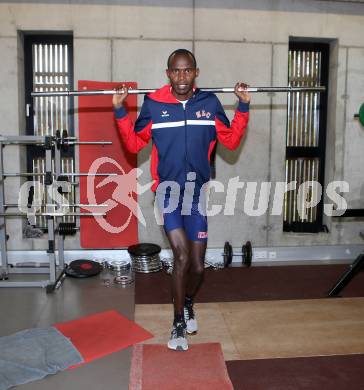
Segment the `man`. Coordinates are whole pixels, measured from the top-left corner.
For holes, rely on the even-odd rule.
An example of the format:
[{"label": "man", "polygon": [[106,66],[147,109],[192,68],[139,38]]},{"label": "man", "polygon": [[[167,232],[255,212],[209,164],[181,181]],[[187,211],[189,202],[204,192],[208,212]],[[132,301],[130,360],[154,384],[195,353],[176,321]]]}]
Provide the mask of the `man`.
[{"label": "man", "polygon": [[214,94],[200,91],[195,85],[195,80],[199,74],[194,55],[188,50],[178,49],[168,57],[166,74],[171,83],[146,96],[136,123],[133,125],[123,105],[129,90],[124,86],[113,95],[113,105],[118,128],[123,142],[129,151],[136,153],[153,140],[151,163],[151,171],[154,182],[152,190],[156,191],[159,206],[164,218],[164,228],[174,256],[174,264],[172,276],[172,284],[174,311],[174,318],[171,336],[167,346],[171,349],[184,351],[188,349],[186,334],[196,334],[197,324],[193,307],[193,300],[202,280],[204,269],[204,261],[207,244],[207,221],[203,197],[210,175],[210,155],[217,140],[230,149],[237,148],[248,124],[250,96],[246,90],[246,84],[237,83],[234,92],[240,101],[231,126],[218,99]]}]

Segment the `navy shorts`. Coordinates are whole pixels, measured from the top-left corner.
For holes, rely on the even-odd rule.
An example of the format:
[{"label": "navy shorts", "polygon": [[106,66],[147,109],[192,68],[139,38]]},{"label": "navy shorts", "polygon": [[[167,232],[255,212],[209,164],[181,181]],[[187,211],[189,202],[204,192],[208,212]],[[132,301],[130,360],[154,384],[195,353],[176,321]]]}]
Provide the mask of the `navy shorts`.
[{"label": "navy shorts", "polygon": [[[189,240],[194,241],[207,241],[208,236],[207,229],[207,216],[200,213],[203,206],[195,199],[185,202],[182,195],[177,198],[166,194],[164,201],[164,208],[165,212],[163,212],[164,224],[164,228],[167,233],[175,229],[180,228],[184,229]],[[174,204],[170,204],[172,200]]]}]

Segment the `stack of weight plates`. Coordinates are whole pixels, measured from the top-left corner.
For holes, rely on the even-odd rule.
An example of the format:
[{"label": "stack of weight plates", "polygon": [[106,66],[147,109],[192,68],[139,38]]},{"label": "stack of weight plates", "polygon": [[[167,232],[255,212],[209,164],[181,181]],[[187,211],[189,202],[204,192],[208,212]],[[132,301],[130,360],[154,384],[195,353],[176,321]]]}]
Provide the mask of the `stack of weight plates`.
[{"label": "stack of weight plates", "polygon": [[121,286],[126,286],[133,283],[134,281],[133,273],[131,269],[131,264],[127,261],[123,260],[117,261],[119,260],[113,260],[115,261],[110,261],[108,264],[108,268],[113,272],[114,276],[114,283],[119,284],[123,285]]},{"label": "stack of weight plates", "polygon": [[141,243],[128,247],[128,251],[131,258],[132,266],[135,272],[146,273],[159,272],[162,268],[162,264],[159,255],[161,249],[159,245],[148,243]]}]

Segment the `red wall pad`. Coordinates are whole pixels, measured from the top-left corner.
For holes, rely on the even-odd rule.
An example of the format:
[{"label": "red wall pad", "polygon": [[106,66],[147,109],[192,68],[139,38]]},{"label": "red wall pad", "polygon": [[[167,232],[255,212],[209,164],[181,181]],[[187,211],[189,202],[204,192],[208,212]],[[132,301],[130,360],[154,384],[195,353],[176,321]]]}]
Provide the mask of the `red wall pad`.
[{"label": "red wall pad", "polygon": [[[106,173],[117,173],[119,176],[98,176],[80,177],[80,203],[85,204],[98,204],[105,203],[109,207],[99,208],[81,209],[81,212],[107,212],[106,217],[80,217],[80,239],[82,248],[117,248],[126,247],[138,242],[136,181],[136,175],[132,169],[137,167],[137,156],[128,152],[123,146],[117,130],[112,107],[112,95],[88,95],[78,97],[79,135],[79,141],[112,141],[112,145],[79,145],[79,172]],[[102,82],[79,80],[78,85],[78,90],[111,90],[121,85],[123,82]],[[137,95],[129,95],[126,102],[127,109],[134,123],[137,116]],[[124,82],[133,89],[137,88],[137,82]],[[122,198],[129,202],[128,206],[119,202]],[[131,198],[127,195],[131,194]]]}]

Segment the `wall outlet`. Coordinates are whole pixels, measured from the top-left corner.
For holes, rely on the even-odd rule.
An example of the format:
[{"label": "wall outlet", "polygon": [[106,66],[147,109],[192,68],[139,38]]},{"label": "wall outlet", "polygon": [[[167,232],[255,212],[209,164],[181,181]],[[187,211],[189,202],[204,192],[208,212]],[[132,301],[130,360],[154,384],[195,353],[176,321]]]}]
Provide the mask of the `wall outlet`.
[{"label": "wall outlet", "polygon": [[264,251],[261,251],[257,250],[259,251],[254,251],[254,258],[257,259],[266,259],[267,257],[267,251],[263,250]]},{"label": "wall outlet", "polygon": [[274,251],[269,251],[269,259],[276,259],[277,255],[278,254]]}]

